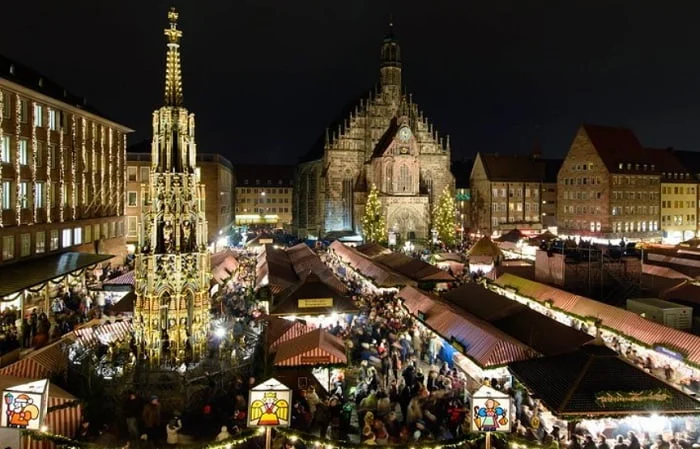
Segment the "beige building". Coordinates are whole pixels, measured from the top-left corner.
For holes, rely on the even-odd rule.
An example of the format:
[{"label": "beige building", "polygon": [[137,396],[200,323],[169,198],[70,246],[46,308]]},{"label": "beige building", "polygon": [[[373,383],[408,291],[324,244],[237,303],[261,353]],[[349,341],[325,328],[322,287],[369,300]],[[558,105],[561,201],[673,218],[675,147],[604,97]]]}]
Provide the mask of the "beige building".
[{"label": "beige building", "polygon": [[632,238],[647,239],[661,239],[660,214],[660,203],[661,171],[654,153],[644,149],[630,129],[583,124],[579,129],[571,145],[558,176],[558,224],[560,233],[567,235],[576,235],[606,239]]},{"label": "beige building", "polygon": [[235,192],[235,225],[263,225],[278,228],[288,228],[292,225],[293,209],[293,187],[294,167],[287,165],[236,165],[235,170],[237,182]]},{"label": "beige building", "polygon": [[556,176],[562,160],[544,159],[534,156],[504,155],[478,153],[470,175],[471,201],[474,209],[472,215],[472,228],[484,234],[503,233],[513,229],[519,229],[525,231],[541,231],[544,227],[556,225],[550,220],[543,224],[543,218],[549,218],[557,204],[551,205]]},{"label": "beige building", "polygon": [[97,252],[119,256],[125,255],[124,234],[124,180],[126,135],[133,130],[106,118],[86,102],[33,70],[0,56],[0,264],[5,264],[25,259],[38,258],[62,251]]},{"label": "beige building", "polygon": [[[219,232],[225,232],[227,227],[233,224],[233,188],[235,181],[232,163],[225,158],[217,154],[196,154],[196,173],[200,181],[204,183],[206,200],[205,210],[208,226],[207,238],[210,243],[214,241]],[[149,203],[148,190],[142,189],[149,184],[152,155],[148,153],[131,151],[144,151],[146,147],[143,143],[130,147],[127,153],[126,188],[125,214],[126,218],[126,242],[133,245],[137,240],[137,232],[143,206]],[[147,146],[151,147],[151,143],[147,141]]]},{"label": "beige building", "polygon": [[332,126],[302,160],[297,169],[295,180],[294,226],[298,236],[308,238],[361,234],[361,222],[368,193],[374,184],[378,189],[388,229],[393,231],[402,239],[423,239],[428,237],[433,205],[445,188],[454,195],[454,178],[450,171],[450,151],[449,140],[440,136],[408,93],[403,92],[401,55],[399,44],[390,30],[381,47],[380,82],[378,87],[362,98],[342,118],[342,122]]}]

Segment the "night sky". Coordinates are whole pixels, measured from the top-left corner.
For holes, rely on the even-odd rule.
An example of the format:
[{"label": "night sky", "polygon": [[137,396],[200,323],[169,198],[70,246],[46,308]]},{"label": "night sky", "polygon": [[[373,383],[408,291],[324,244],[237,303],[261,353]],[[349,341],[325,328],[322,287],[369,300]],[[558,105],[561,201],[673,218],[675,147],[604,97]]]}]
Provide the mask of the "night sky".
[{"label": "night sky", "polygon": [[[378,80],[379,47],[391,12],[403,54],[405,85],[442,135],[451,134],[454,158],[471,157],[478,151],[528,153],[536,136],[541,136],[545,156],[564,156],[580,122],[632,127],[645,146],[700,149],[700,1],[678,1],[665,4],[651,1],[579,0],[556,1],[360,0],[178,0],[182,41],[185,104],[197,117],[197,139],[199,152],[219,152],[235,162],[292,163],[312,145],[345,105],[373,86]],[[136,130],[129,143],[150,138],[151,112],[162,104],[166,14],[172,2],[160,0],[37,0],[3,2],[0,52],[34,68],[83,97],[108,116]]]}]

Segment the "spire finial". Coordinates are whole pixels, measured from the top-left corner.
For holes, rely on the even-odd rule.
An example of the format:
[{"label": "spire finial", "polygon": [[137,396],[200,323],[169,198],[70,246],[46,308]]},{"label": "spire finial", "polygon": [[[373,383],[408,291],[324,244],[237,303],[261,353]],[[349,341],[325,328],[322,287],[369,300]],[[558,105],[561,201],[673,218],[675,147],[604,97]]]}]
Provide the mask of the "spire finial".
[{"label": "spire finial", "polygon": [[177,27],[177,22],[179,15],[175,7],[171,7],[168,13],[168,18],[170,26],[163,31],[168,40],[167,45],[165,82],[165,105],[177,107],[183,105],[183,100],[181,68],[179,49],[179,43],[183,33]]}]

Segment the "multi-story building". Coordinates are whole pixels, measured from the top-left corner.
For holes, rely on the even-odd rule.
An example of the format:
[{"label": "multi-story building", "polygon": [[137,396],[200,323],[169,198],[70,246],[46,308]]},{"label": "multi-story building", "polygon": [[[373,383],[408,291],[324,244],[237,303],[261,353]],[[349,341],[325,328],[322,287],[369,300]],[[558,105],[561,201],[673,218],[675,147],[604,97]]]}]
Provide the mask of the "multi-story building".
[{"label": "multi-story building", "polygon": [[[198,154],[196,156],[196,166],[195,171],[199,181],[204,182],[206,199],[205,215],[207,219],[208,227],[207,240],[212,243],[220,233],[226,232],[227,227],[233,225],[233,188],[235,181],[232,163],[225,158],[217,154]],[[146,146],[150,147],[152,142],[145,142],[129,147],[126,157],[126,199],[125,204],[126,226],[126,242],[131,245],[137,241],[137,232],[143,206],[150,204],[149,192],[143,188],[148,185],[152,158],[150,153],[131,151],[145,151]]]},{"label": "multi-story building", "polygon": [[670,244],[677,244],[685,240],[695,237],[697,230],[697,179],[681,162],[674,151],[670,149],[648,149],[656,160],[656,166],[660,173],[660,225],[662,233],[662,242]]},{"label": "multi-story building", "polygon": [[451,167],[451,171],[455,179],[455,196],[456,216],[458,225],[462,233],[470,231],[471,203],[471,192],[469,182],[469,176],[471,172],[473,164],[473,160],[467,160],[453,161]]},{"label": "multi-story building", "polygon": [[558,175],[558,204],[557,219],[560,234],[576,235],[610,239],[628,238],[659,239],[661,235],[659,219],[660,213],[660,172],[654,153],[644,149],[633,132],[628,129],[584,124],[579,129],[573,141]]},{"label": "multi-story building", "polygon": [[[562,160],[540,158],[535,155],[527,156],[490,154],[478,153],[470,176],[471,198],[474,211],[472,215],[474,226],[479,232],[487,234],[506,232],[513,229],[528,231],[539,231],[543,229],[543,213],[551,213],[550,204],[544,204],[543,192],[548,198],[552,198],[552,174],[557,172]],[[545,205],[549,212],[542,212]]]},{"label": "multi-story building", "polygon": [[328,235],[361,234],[361,223],[368,193],[376,186],[388,229],[404,240],[424,239],[429,236],[432,207],[445,189],[454,193],[454,179],[450,171],[450,151],[449,138],[441,137],[414,101],[412,95],[403,91],[401,50],[391,26],[381,48],[380,79],[379,87],[357,101],[353,108],[343,114],[342,121],[333,125],[310,151],[302,159],[296,172],[294,213],[295,228],[299,237],[322,238]]},{"label": "multi-story building", "polygon": [[0,260],[3,264],[62,251],[97,252],[119,256],[125,255],[124,234],[124,175],[126,136],[132,130],[107,118],[86,102],[32,69],[0,56],[0,243]]},{"label": "multi-story building", "polygon": [[[696,204],[700,209],[700,152],[694,151],[683,151],[673,150],[673,154],[685,170],[690,173],[690,177],[694,180],[694,184],[696,195],[694,199]],[[700,229],[700,217],[696,209],[695,213],[696,221],[696,237]]]},{"label": "multi-story building", "polygon": [[294,166],[288,165],[236,165],[235,170],[237,182],[235,193],[235,219],[236,225],[264,225],[279,228],[289,228],[292,222],[293,212],[293,190]]}]

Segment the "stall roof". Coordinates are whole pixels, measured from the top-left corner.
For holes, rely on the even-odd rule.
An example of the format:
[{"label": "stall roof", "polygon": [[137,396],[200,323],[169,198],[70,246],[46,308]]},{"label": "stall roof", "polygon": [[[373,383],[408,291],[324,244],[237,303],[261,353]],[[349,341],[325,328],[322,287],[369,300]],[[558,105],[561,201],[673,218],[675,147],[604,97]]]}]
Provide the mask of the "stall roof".
[{"label": "stall roof", "polygon": [[0,298],[25,289],[30,288],[51,280],[110,259],[113,255],[70,252],[52,254],[36,259],[32,259],[9,264],[4,264],[0,273]]},{"label": "stall roof", "polygon": [[686,280],[671,288],[664,291],[660,294],[660,298],[670,301],[680,301],[682,302],[700,306],[700,285],[696,282]]},{"label": "stall roof", "polygon": [[363,254],[373,261],[387,267],[392,270],[404,276],[417,282],[435,281],[436,282],[451,282],[455,280],[453,276],[437,267],[421,260],[406,255],[401,253],[394,252],[377,244],[365,244],[357,247],[357,251]]},{"label": "stall roof", "polygon": [[135,270],[131,270],[121,275],[103,282],[103,287],[109,285],[127,285],[133,288],[135,284]]},{"label": "stall roof", "polygon": [[545,406],[557,416],[617,416],[660,414],[699,414],[700,404],[693,398],[679,391],[657,378],[619,358],[615,352],[601,345],[589,344],[574,352],[512,363],[509,368],[515,377],[519,379],[534,396],[542,400]]},{"label": "stall roof", "polygon": [[401,286],[415,284],[415,282],[389,268],[374,261],[355,249],[345,245],[339,241],[335,241],[329,247],[335,254],[356,271],[368,278],[372,280],[377,287],[384,288],[400,287]]},{"label": "stall roof", "polygon": [[593,340],[593,336],[556,321],[516,301],[511,300],[474,283],[468,283],[445,294],[444,298],[472,315],[493,325],[493,326],[544,355],[554,355],[572,351]]},{"label": "stall roof", "polygon": [[227,249],[211,255],[210,265],[212,270],[212,280],[218,283],[228,279],[235,271],[239,266],[237,255],[234,251]]},{"label": "stall roof", "polygon": [[487,322],[479,319],[443,301],[436,297],[414,287],[408,286],[399,291],[399,296],[410,313],[417,317],[446,340],[454,338],[465,347],[466,354],[479,365],[484,368],[503,365],[519,360],[523,360],[537,356],[536,351],[506,334]]},{"label": "stall roof", "polygon": [[468,256],[482,257],[483,256],[495,258],[502,255],[500,248],[487,236],[483,237],[469,249]]},{"label": "stall roof", "polygon": [[687,355],[687,360],[696,365],[700,365],[700,336],[693,335],[646,319],[633,312],[606,304],[537,282],[510,274],[506,273],[496,279],[495,284],[505,288],[513,288],[521,295],[543,303],[550,302],[552,306],[569,314],[583,318],[601,319],[603,326],[616,332],[630,337],[649,347],[662,346],[681,349]]},{"label": "stall roof", "polygon": [[507,242],[516,243],[524,237],[523,233],[517,229],[513,229],[494,240],[500,242]]},{"label": "stall roof", "polygon": [[347,358],[343,341],[322,329],[317,329],[288,341],[280,344],[277,350],[274,361],[274,366],[285,366],[289,367],[346,364]]},{"label": "stall roof", "polygon": [[291,321],[278,317],[269,317],[269,321],[266,330],[266,341],[268,348],[273,349],[280,344],[309,332],[311,330],[304,321],[298,320]]},{"label": "stall roof", "polygon": [[347,296],[322,280],[314,273],[310,273],[301,281],[291,288],[276,302],[270,313],[272,315],[325,315],[335,313],[353,313],[359,310],[354,304],[351,298]]},{"label": "stall roof", "polygon": [[322,281],[331,286],[340,292],[347,293],[347,287],[341,280],[337,278],[333,272],[308,245],[301,243],[287,249],[286,252],[294,270],[299,278],[304,278],[309,271],[318,276]]},{"label": "stall roof", "polygon": [[133,313],[136,299],[136,295],[134,292],[130,292],[125,295],[115,304],[109,309],[110,314],[114,315],[124,313]]},{"label": "stall roof", "polygon": [[643,263],[643,273],[646,274],[665,278],[670,279],[689,280],[692,278],[684,274],[668,267],[653,265],[649,263]]}]

